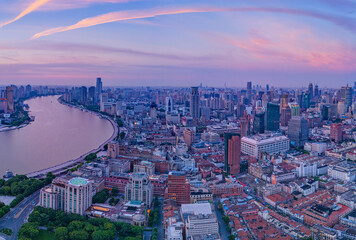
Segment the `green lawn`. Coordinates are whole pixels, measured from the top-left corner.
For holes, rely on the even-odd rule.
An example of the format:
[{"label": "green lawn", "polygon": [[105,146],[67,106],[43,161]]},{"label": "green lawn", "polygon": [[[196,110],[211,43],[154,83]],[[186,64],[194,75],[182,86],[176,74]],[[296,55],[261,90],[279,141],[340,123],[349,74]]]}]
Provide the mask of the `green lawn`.
[{"label": "green lawn", "polygon": [[44,230],[39,230],[40,232],[38,239],[39,240],[55,240],[55,234],[53,232],[49,232]]}]

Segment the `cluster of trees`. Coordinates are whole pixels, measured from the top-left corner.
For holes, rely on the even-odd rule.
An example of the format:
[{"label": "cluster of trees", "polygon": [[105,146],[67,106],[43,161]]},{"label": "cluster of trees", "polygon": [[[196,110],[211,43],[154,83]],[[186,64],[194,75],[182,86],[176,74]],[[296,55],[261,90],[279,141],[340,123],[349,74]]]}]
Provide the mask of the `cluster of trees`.
[{"label": "cluster of trees", "polygon": [[7,213],[10,211],[10,207],[6,205],[2,202],[0,202],[0,218],[1,218]]},{"label": "cluster of trees", "polygon": [[87,218],[83,216],[75,214],[68,214],[62,211],[57,211],[50,209],[39,207],[35,207],[34,211],[30,215],[28,220],[29,222],[24,224],[21,228],[18,234],[18,240],[30,240],[38,239],[39,233],[38,226],[47,227],[48,231],[54,231],[56,239],[63,240],[113,240],[119,235],[120,239],[127,240],[135,240],[142,239],[143,228],[138,226],[133,226],[126,223],[116,222],[114,223],[107,219]]},{"label": "cluster of trees", "polygon": [[18,175],[6,181],[3,180],[5,179],[0,179],[0,195],[5,195],[16,196],[20,194],[21,194],[25,197],[29,196],[30,195],[44,186],[52,182],[52,181],[55,177],[52,173],[48,173],[46,177],[46,178],[39,180],[33,178],[29,179],[26,175]]},{"label": "cluster of trees", "polygon": [[109,203],[109,205],[113,206],[117,205],[117,204],[120,200],[116,198],[110,198]]},{"label": "cluster of trees", "polygon": [[157,224],[158,224],[158,218],[159,210],[155,209],[156,210],[152,210],[149,212],[148,225],[150,227],[151,227]]},{"label": "cluster of trees", "polygon": [[8,236],[11,236],[13,232],[11,229],[7,228],[4,228],[0,230],[0,232]]},{"label": "cluster of trees", "polygon": [[157,237],[158,231],[156,226],[154,229],[153,227],[153,231],[152,240],[157,240]]},{"label": "cluster of trees", "polygon": [[89,162],[93,161],[97,159],[97,154],[95,153],[91,153],[87,155],[84,159],[85,160],[88,162]]},{"label": "cluster of trees", "polygon": [[95,203],[105,203],[109,197],[110,193],[109,195],[109,190],[107,189],[105,189],[97,193],[93,196],[92,202]]},{"label": "cluster of trees", "polygon": [[119,127],[123,127],[124,126],[123,122],[119,116],[117,119],[117,124]]}]

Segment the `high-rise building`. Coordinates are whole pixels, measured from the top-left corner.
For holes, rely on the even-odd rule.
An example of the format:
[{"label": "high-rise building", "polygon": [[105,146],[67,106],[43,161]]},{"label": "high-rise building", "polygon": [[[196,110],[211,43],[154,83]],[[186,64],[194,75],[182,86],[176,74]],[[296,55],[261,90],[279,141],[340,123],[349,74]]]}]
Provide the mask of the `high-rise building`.
[{"label": "high-rise building", "polygon": [[84,104],[87,102],[87,94],[88,92],[87,87],[83,86],[80,88],[80,102]]},{"label": "high-rise building", "polygon": [[348,111],[352,104],[352,99],[353,91],[351,87],[347,85],[346,87],[342,87],[341,89],[340,96],[342,100],[344,100],[346,107],[346,112]]},{"label": "high-rise building", "polygon": [[308,92],[310,96],[310,99],[313,99],[313,95],[314,93],[313,89],[313,85],[311,82],[308,87]]},{"label": "high-rise building", "polygon": [[224,135],[225,141],[225,170],[227,173],[234,174],[238,174],[240,173],[241,153],[241,138],[239,134],[231,133],[225,133],[225,137]]},{"label": "high-rise building", "polygon": [[248,136],[249,134],[249,121],[247,113],[247,112],[245,109],[243,117],[240,120],[241,136],[241,137]]},{"label": "high-rise building", "polygon": [[185,172],[180,172],[174,171],[169,173],[167,181],[167,186],[165,194],[165,199],[170,199],[175,200],[178,205],[185,204],[189,204],[190,202],[190,184],[186,179]]},{"label": "high-rise building", "polygon": [[281,110],[281,126],[285,126],[284,127],[288,126],[288,123],[291,118],[291,110],[289,106],[289,97],[288,93],[284,93],[280,101]]},{"label": "high-rise building", "polygon": [[290,144],[295,147],[299,147],[304,146],[304,145],[308,140],[309,136],[309,132],[308,121],[303,117],[294,117],[289,121],[288,126],[288,136],[290,140]]},{"label": "high-rise building", "polygon": [[95,91],[96,91],[94,86],[90,86],[92,87],[89,87],[88,92],[88,100],[90,104],[94,104],[95,100]]},{"label": "high-rise building", "polygon": [[300,116],[300,106],[297,104],[291,104],[291,117],[296,116]]},{"label": "high-rise building", "polygon": [[322,117],[322,120],[327,120],[329,119],[331,114],[330,105],[322,105],[321,113]]},{"label": "high-rise building", "polygon": [[26,97],[29,97],[31,94],[31,85],[26,85],[25,93]]},{"label": "high-rise building", "polygon": [[191,146],[194,142],[195,134],[193,130],[187,128],[183,130],[183,134],[184,140],[189,150],[191,147]]},{"label": "high-rise building", "polygon": [[126,185],[125,188],[125,201],[139,201],[144,203],[147,208],[149,208],[150,207],[153,200],[153,186],[151,183],[147,174],[142,172],[136,172],[131,174],[129,181]]},{"label": "high-rise building", "polygon": [[173,102],[171,97],[166,97],[165,102],[165,110],[166,114],[169,113],[171,113],[173,110]]},{"label": "high-rise building", "polygon": [[199,105],[200,99],[199,94],[198,87],[191,87],[190,105],[190,113],[191,117],[195,120],[198,120],[199,118]]},{"label": "high-rise building", "polygon": [[7,109],[10,113],[14,112],[14,88],[11,86],[7,86],[6,89],[5,93],[5,97],[7,101]]},{"label": "high-rise building", "polygon": [[93,192],[92,187],[92,183],[88,179],[77,177],[68,180],[64,178],[57,178],[53,181],[51,185],[46,187],[42,188],[40,192],[40,200],[39,202],[40,206],[47,208],[51,208],[55,210],[61,210],[70,213],[85,215],[86,210],[91,206],[92,202]]},{"label": "high-rise building", "polygon": [[335,124],[331,124],[330,129],[330,140],[335,142],[339,142],[343,140],[342,129],[342,124],[338,123],[340,124],[333,123]]},{"label": "high-rise building", "polygon": [[255,114],[253,121],[253,133],[255,134],[264,133],[265,129],[265,116],[264,112],[260,113]]},{"label": "high-rise building", "polygon": [[314,98],[317,99],[319,98],[319,90],[318,85],[315,85],[314,90]]},{"label": "high-rise building", "polygon": [[249,103],[251,103],[252,99],[252,82],[247,82],[247,89],[246,96],[247,98]]},{"label": "high-rise building", "polygon": [[96,81],[96,85],[95,92],[96,90],[95,97],[95,102],[98,102],[99,100],[100,95],[102,92],[102,81],[100,77],[98,77]]},{"label": "high-rise building", "polygon": [[157,107],[156,103],[152,102],[150,106],[150,117],[155,119],[156,117],[157,119]]},{"label": "high-rise building", "polygon": [[280,108],[278,104],[268,103],[267,106],[267,124],[266,129],[270,131],[275,131],[279,130],[280,116]]},{"label": "high-rise building", "polygon": [[258,158],[260,154],[261,153],[274,154],[288,151],[290,148],[290,144],[289,140],[286,136],[278,134],[259,134],[261,135],[256,135],[247,137],[243,137],[241,140],[241,149],[242,153]]},{"label": "high-rise building", "polygon": [[108,143],[107,156],[113,159],[114,159],[118,158],[120,150],[119,150],[120,148],[119,143],[116,141],[112,141]]}]

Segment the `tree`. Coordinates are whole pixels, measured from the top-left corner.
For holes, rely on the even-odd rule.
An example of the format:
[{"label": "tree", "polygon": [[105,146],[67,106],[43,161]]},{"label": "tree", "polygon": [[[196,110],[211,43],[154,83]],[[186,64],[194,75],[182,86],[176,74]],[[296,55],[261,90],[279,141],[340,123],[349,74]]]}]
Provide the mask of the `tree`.
[{"label": "tree", "polygon": [[20,229],[18,233],[18,237],[21,238],[38,239],[39,234],[38,225],[33,223],[25,223]]},{"label": "tree", "polygon": [[113,196],[117,196],[119,192],[118,188],[117,187],[113,187],[112,190],[112,194]]},{"label": "tree", "polygon": [[39,224],[41,223],[41,214],[37,211],[33,211],[33,212],[29,217],[28,221],[31,222],[35,222]]},{"label": "tree", "polygon": [[109,191],[108,189],[104,189],[104,190],[95,194],[93,198],[93,203],[103,203],[108,199],[109,195]]},{"label": "tree", "polygon": [[84,223],[80,221],[76,221],[78,220],[70,222],[68,226],[68,230],[71,232],[76,230],[80,230],[83,229],[84,225]]},{"label": "tree", "polygon": [[66,227],[59,227],[55,229],[55,235],[56,239],[61,240],[67,240],[69,239],[68,230]]},{"label": "tree", "polygon": [[87,240],[89,239],[89,235],[86,231],[82,230],[77,230],[70,232],[70,234],[69,235],[71,240]]},{"label": "tree", "polygon": [[233,235],[229,235],[228,238],[230,240],[235,240],[235,236]]}]

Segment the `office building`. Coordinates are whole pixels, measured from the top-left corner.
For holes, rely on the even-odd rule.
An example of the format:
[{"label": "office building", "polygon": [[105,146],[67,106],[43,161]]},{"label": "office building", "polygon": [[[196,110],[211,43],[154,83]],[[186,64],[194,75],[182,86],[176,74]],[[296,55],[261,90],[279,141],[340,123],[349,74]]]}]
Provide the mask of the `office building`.
[{"label": "office building", "polygon": [[120,151],[120,147],[118,142],[116,141],[112,141],[108,143],[107,155],[108,157],[113,159],[118,158]]},{"label": "office building", "polygon": [[192,118],[196,121],[199,120],[199,116],[200,106],[199,107],[200,99],[199,94],[198,87],[191,87],[190,105],[190,114]]},{"label": "office building", "polygon": [[196,204],[183,204],[181,208],[181,216],[185,223],[186,227],[186,239],[202,239],[201,236],[208,236],[215,235],[218,237],[212,239],[221,239],[219,236],[219,225],[216,216],[211,207],[210,203],[198,203]]},{"label": "office building", "polygon": [[247,82],[247,89],[246,96],[248,100],[248,103],[251,103],[252,99],[252,82]]},{"label": "office building", "polygon": [[86,210],[91,206],[93,193],[92,184],[88,179],[77,177],[67,180],[64,178],[56,178],[49,187],[47,186],[41,189],[40,194],[40,200],[39,202],[40,206],[47,208],[51,208],[55,210],[61,210],[69,213],[73,213],[77,214],[84,215]]},{"label": "office building", "polygon": [[270,131],[275,131],[279,130],[280,118],[280,108],[278,104],[268,103],[267,106],[267,124],[266,129]]},{"label": "office building", "polygon": [[298,148],[305,145],[304,144],[308,141],[309,136],[309,132],[308,121],[303,117],[294,117],[289,121],[288,126],[288,136],[291,145]]},{"label": "office building", "polygon": [[95,92],[96,90],[95,97],[95,102],[98,102],[99,100],[99,98],[102,92],[102,81],[100,77],[98,79],[97,77],[96,84]]},{"label": "office building", "polygon": [[188,148],[189,150],[194,142],[195,134],[193,130],[191,129],[185,128],[183,131],[184,142],[185,142]]},{"label": "office building", "polygon": [[174,171],[169,173],[167,183],[167,187],[165,193],[165,199],[170,199],[175,200],[178,205],[191,203],[190,202],[190,184],[186,179],[185,173],[183,172]]},{"label": "office building", "polygon": [[241,140],[241,152],[248,155],[253,157],[258,158],[260,153],[274,154],[288,151],[290,148],[290,144],[289,139],[285,136],[281,135],[265,134],[259,134],[261,135],[256,135],[248,137],[243,137]]},{"label": "office building", "polygon": [[145,173],[149,176],[151,176],[155,174],[155,164],[151,162],[147,161],[142,161],[139,163],[134,165],[134,172],[141,172]]},{"label": "office building", "polygon": [[313,85],[311,82],[308,87],[308,92],[311,100],[312,98],[313,100],[313,95],[314,91],[313,90]]},{"label": "office building", "polygon": [[233,133],[225,133],[224,137],[225,139],[225,170],[227,173],[234,174],[239,174],[240,172],[241,152],[241,138],[239,134]]},{"label": "office building", "polygon": [[10,86],[7,86],[5,92],[5,97],[7,101],[7,108],[8,112],[12,113],[13,111],[14,113],[14,107],[15,109],[14,102],[14,87]]},{"label": "office building", "polygon": [[249,119],[247,113],[247,112],[245,109],[243,117],[240,120],[241,137],[246,136],[250,135],[249,134]]},{"label": "office building", "polygon": [[125,201],[139,201],[145,204],[145,205],[148,209],[150,207],[153,200],[153,187],[151,183],[147,174],[142,172],[136,172],[131,174],[129,181],[126,185],[125,190]]},{"label": "office building", "polygon": [[264,112],[260,113],[256,113],[253,120],[253,133],[255,134],[259,134],[264,133],[265,129],[265,116]]},{"label": "office building", "polygon": [[165,110],[166,114],[171,113],[173,110],[173,102],[171,97],[166,97],[165,102]]},{"label": "office building", "polygon": [[341,88],[340,96],[343,101],[344,101],[346,109],[346,113],[348,111],[352,104],[352,98],[353,92],[352,87],[348,86],[344,87]]},{"label": "office building", "polygon": [[337,143],[343,140],[342,129],[342,124],[338,124],[334,123],[335,124],[331,124],[330,129],[330,140],[335,142]]}]

